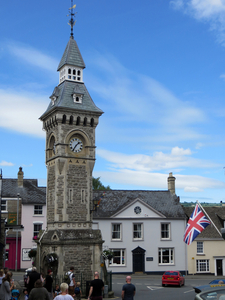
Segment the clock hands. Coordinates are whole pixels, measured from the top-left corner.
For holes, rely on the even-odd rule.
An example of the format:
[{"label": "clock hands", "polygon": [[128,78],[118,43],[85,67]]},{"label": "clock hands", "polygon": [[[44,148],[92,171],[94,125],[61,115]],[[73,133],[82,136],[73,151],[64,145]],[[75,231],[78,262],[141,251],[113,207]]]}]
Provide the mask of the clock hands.
[{"label": "clock hands", "polygon": [[75,147],[71,150],[74,151],[76,147],[80,144],[82,143],[80,142],[79,142],[74,146]]}]

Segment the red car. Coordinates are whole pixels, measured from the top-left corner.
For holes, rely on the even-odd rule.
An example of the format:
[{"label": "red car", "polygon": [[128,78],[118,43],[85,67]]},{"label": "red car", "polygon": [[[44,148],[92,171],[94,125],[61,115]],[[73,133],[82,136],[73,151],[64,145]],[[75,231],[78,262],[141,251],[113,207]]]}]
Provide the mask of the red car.
[{"label": "red car", "polygon": [[162,279],[162,286],[169,285],[177,285],[181,287],[181,286],[185,284],[185,280],[182,274],[178,271],[167,271],[163,274]]}]

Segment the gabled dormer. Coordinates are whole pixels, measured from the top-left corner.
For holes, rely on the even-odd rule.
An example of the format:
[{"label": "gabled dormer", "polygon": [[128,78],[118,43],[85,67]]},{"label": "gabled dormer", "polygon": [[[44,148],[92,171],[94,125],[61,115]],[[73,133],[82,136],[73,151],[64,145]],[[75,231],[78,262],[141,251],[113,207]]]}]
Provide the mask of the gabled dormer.
[{"label": "gabled dormer", "polygon": [[82,57],[76,42],[73,38],[72,36],[71,36],[60,62],[57,71],[59,71],[59,84],[65,81],[66,80],[74,82],[83,82],[83,69],[85,68],[85,64]]}]

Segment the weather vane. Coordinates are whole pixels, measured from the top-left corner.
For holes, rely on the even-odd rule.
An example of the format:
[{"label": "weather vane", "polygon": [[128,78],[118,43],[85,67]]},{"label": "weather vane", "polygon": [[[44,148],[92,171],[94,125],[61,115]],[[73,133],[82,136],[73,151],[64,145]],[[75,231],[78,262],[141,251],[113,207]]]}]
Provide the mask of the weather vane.
[{"label": "weather vane", "polygon": [[76,5],[77,4],[73,5],[73,0],[71,0],[71,8],[69,8],[69,14],[66,16],[70,16],[70,19],[68,24],[71,28],[71,38],[73,38],[73,26],[75,25],[76,21],[74,20],[76,12],[75,14],[74,11],[75,7],[76,9]]}]

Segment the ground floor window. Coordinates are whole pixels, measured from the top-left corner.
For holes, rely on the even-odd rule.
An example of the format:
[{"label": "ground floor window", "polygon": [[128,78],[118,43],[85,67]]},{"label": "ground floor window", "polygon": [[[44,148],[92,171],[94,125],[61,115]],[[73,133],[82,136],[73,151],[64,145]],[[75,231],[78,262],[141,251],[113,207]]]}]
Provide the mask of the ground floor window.
[{"label": "ground floor window", "polygon": [[159,248],[158,256],[158,260],[159,264],[174,264],[174,248]]},{"label": "ground floor window", "polygon": [[196,268],[197,272],[209,272],[209,260],[196,260]]},{"label": "ground floor window", "polygon": [[42,230],[42,224],[38,223],[32,225],[34,226],[33,229],[33,237],[38,236],[40,230]]},{"label": "ground floor window", "polygon": [[125,249],[110,249],[113,253],[113,257],[109,262],[109,266],[124,266],[125,264]]}]

